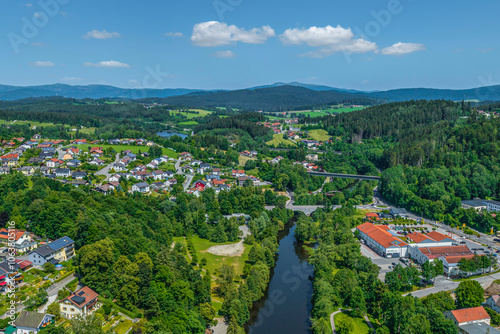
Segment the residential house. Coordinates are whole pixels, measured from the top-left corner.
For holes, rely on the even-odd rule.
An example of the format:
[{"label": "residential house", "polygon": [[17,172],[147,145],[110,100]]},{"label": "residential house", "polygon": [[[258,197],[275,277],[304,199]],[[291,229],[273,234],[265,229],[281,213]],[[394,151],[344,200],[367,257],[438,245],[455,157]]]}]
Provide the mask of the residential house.
[{"label": "residential house", "polygon": [[55,316],[50,314],[34,312],[26,311],[21,311],[13,323],[16,329],[14,334],[31,334],[38,333],[50,324],[55,322]]},{"label": "residential house", "polygon": [[39,140],[43,137],[39,134],[36,134],[31,138],[34,140]]},{"label": "residential house", "polygon": [[49,160],[54,158],[55,153],[53,152],[42,152],[39,154],[39,158],[46,160]]},{"label": "residential house", "polygon": [[161,170],[156,170],[152,172],[154,180],[162,180],[167,178],[167,176],[165,172]]},{"label": "residential house", "polygon": [[69,160],[66,164],[67,167],[70,168],[76,168],[80,166],[81,165],[81,161],[76,159],[71,159],[73,160]]},{"label": "residential house", "polygon": [[7,167],[0,167],[0,175],[5,175],[10,173],[10,167],[6,166]]},{"label": "residential house", "polygon": [[498,295],[493,295],[489,297],[486,301],[486,305],[493,310],[498,313],[500,313],[500,295],[496,294]]},{"label": "residential house", "polygon": [[23,166],[18,168],[17,171],[22,173],[24,175],[29,176],[34,174],[35,172],[35,170],[33,166]]},{"label": "residential house", "polygon": [[212,168],[210,164],[205,163],[201,163],[203,164],[200,164],[199,169],[201,174],[204,174]]},{"label": "residential house", "polygon": [[389,210],[389,214],[390,214],[395,218],[405,218],[407,217],[407,213],[406,209],[402,208],[394,208]]},{"label": "residential house", "polygon": [[31,261],[34,265],[43,266],[46,262],[50,262],[54,264],[58,264],[60,262],[66,261],[74,256],[74,242],[70,237],[65,236],[48,244],[42,245],[32,250],[28,255],[30,263]]},{"label": "residential house", "polygon": [[99,295],[91,289],[86,286],[81,289],[77,291],[69,296],[59,301],[60,307],[61,316],[65,318],[70,319],[74,318],[78,316],[85,316],[90,315],[100,308]]},{"label": "residential house", "polygon": [[43,162],[44,160],[45,162],[44,158],[38,157],[32,157],[28,160],[28,164],[32,164],[37,165]]},{"label": "residential house", "polygon": [[147,193],[150,191],[150,187],[148,183],[144,182],[139,183],[135,184],[132,187],[132,191],[134,192]]},{"label": "residential house", "polygon": [[104,161],[100,159],[95,159],[88,163],[91,165],[97,166],[99,167],[105,165],[105,161]]},{"label": "residential house", "polygon": [[[244,187],[245,181],[250,180],[251,182],[251,179],[247,176],[237,177],[238,186],[242,187],[243,185]],[[253,186],[253,181],[252,184]]]},{"label": "residential house", "polygon": [[243,170],[232,170],[232,177],[236,178],[246,176],[245,171]]},{"label": "residential house", "polygon": [[66,178],[71,176],[71,170],[67,168],[57,168],[56,170],[55,168],[55,173],[56,177]]},{"label": "residential house", "polygon": [[151,184],[151,189],[154,190],[160,191],[161,190],[165,189],[165,183],[160,181],[158,182],[154,182],[156,183]]},{"label": "residential house", "polygon": [[12,153],[10,154],[4,155],[0,157],[2,164],[6,165],[10,167],[13,167],[17,165],[19,160],[19,154],[16,154]]},{"label": "residential house", "polygon": [[118,182],[120,182],[121,176],[117,174],[114,175],[109,178],[109,181]]},{"label": "residential house", "polygon": [[212,169],[212,175],[220,176],[221,174],[221,169],[217,168],[213,168],[215,169]]},{"label": "residential house", "polygon": [[65,162],[55,158],[50,160],[46,163],[46,166],[53,168],[56,168],[60,166]]},{"label": "residential house", "polygon": [[464,325],[476,323],[484,323],[490,325],[491,319],[484,307],[480,306],[478,307],[466,308],[462,309],[443,312],[446,319],[450,319],[454,322],[455,326],[459,328]]},{"label": "residential house", "polygon": [[73,171],[71,175],[73,179],[79,180],[83,180],[87,175],[87,173],[83,171]]}]

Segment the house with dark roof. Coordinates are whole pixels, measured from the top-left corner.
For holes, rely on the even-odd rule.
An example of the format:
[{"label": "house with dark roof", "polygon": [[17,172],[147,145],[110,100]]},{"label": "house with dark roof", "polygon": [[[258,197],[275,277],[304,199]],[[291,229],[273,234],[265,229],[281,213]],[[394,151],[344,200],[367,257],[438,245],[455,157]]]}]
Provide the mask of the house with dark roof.
[{"label": "house with dark roof", "polygon": [[16,334],[37,333],[55,321],[55,316],[50,314],[33,312],[26,311],[22,311],[18,316],[14,322],[14,326],[16,327]]},{"label": "house with dark roof", "polygon": [[132,187],[132,191],[135,192],[147,193],[150,191],[150,187],[148,183],[144,182],[139,183],[135,184]]},{"label": "house with dark roof", "polygon": [[34,265],[43,266],[46,262],[50,262],[54,264],[58,264],[60,262],[66,261],[74,256],[74,242],[70,237],[65,236],[48,244],[39,246],[28,254],[29,260]]},{"label": "house with dark roof", "polygon": [[390,214],[395,218],[405,218],[407,217],[407,213],[406,209],[402,208],[392,208],[394,209],[390,209],[389,214]]},{"label": "house with dark roof", "polygon": [[493,295],[489,297],[486,301],[486,305],[493,310],[498,313],[500,313],[500,295],[496,294],[498,295]]},{"label": "house with dark roof", "polygon": [[74,318],[78,316],[85,316],[90,315],[98,309],[100,308],[99,295],[88,287],[86,286],[72,294],[66,298],[59,301],[60,305],[61,316],[65,318],[70,319]]},{"label": "house with dark roof", "polygon": [[55,173],[56,177],[61,177],[63,178],[70,177],[71,173],[71,170],[67,168],[57,168],[56,170],[55,168]]},{"label": "house with dark roof", "polygon": [[73,179],[79,180],[83,180],[87,175],[87,173],[83,171],[74,171],[71,176],[72,176]]}]

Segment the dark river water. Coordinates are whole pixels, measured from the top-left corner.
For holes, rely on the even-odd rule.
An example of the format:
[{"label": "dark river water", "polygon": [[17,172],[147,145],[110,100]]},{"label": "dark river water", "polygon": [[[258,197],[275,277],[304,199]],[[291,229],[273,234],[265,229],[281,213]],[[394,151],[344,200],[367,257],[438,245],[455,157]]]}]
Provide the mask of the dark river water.
[{"label": "dark river water", "polygon": [[295,226],[284,229],[282,233],[282,238],[279,243],[279,254],[268,289],[264,297],[255,303],[251,312],[251,317],[246,330],[250,334],[275,334],[279,333],[296,334],[309,334],[311,324],[309,319],[311,310],[312,282],[309,277],[313,275],[313,268],[307,261],[302,245],[297,243],[294,236]]}]

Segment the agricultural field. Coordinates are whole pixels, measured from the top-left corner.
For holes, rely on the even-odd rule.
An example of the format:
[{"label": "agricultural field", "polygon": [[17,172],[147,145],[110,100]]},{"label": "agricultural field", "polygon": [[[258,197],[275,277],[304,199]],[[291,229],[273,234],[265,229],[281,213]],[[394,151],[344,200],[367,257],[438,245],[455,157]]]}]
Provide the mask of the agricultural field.
[{"label": "agricultural field", "polygon": [[[73,145],[85,151],[87,151],[88,147],[91,146],[97,146],[102,147],[105,149],[111,147],[118,153],[125,150],[129,150],[133,152],[135,154],[139,153],[139,151],[143,152],[147,152],[150,148],[146,146],[128,145],[117,145],[101,144],[91,145],[85,144],[82,144],[78,145]],[[163,148],[163,154],[166,155],[171,158],[177,158],[178,154],[175,152],[169,149],[165,148]]]},{"label": "agricultural field", "polygon": [[34,126],[39,127],[54,126],[54,124],[52,123],[48,123],[32,121],[28,121],[18,120],[13,123],[12,124],[13,121],[0,120],[0,124],[8,124],[21,125],[25,125],[23,124],[29,125],[32,127]]},{"label": "agricultural field", "polygon": [[282,144],[289,146],[296,146],[296,144],[289,140],[286,140],[284,139],[282,134],[274,134],[273,137],[273,139],[265,143],[268,145],[275,146]]},{"label": "agricultural field", "polygon": [[325,141],[329,140],[330,136],[331,137],[326,130],[318,129],[316,130],[311,130],[309,131],[309,135],[315,140],[324,142]]}]

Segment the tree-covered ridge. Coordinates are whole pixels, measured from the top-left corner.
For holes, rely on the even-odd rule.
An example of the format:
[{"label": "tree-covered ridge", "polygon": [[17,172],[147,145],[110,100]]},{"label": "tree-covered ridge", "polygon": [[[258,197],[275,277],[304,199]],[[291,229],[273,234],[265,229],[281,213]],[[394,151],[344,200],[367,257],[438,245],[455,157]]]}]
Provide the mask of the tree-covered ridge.
[{"label": "tree-covered ridge", "polygon": [[408,132],[413,130],[422,126],[431,125],[442,121],[453,122],[457,121],[464,112],[463,108],[459,105],[450,101],[430,101],[422,100],[418,101],[411,101],[378,105],[354,112],[341,114],[334,117],[328,116],[314,119],[320,121],[332,136],[344,136],[344,141],[351,142],[357,142],[364,139],[369,139],[380,138],[390,141],[397,141],[405,137]]},{"label": "tree-covered ridge", "polygon": [[368,98],[362,95],[336,91],[316,91],[302,87],[284,85],[284,86],[255,89],[247,89],[224,92],[217,92],[208,94],[191,94],[166,98],[151,98],[139,100],[141,102],[145,102],[150,103],[155,102],[181,106],[210,108],[221,107],[226,107],[252,111],[259,110],[263,110],[271,112],[276,112],[290,110],[300,110],[317,106],[336,104],[349,104],[372,105],[378,103],[378,98]]}]

